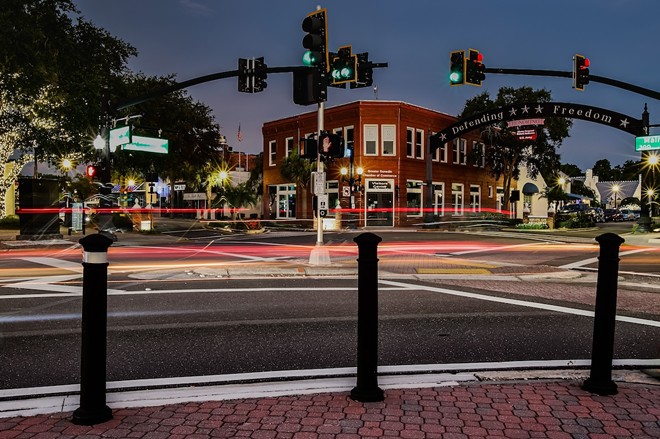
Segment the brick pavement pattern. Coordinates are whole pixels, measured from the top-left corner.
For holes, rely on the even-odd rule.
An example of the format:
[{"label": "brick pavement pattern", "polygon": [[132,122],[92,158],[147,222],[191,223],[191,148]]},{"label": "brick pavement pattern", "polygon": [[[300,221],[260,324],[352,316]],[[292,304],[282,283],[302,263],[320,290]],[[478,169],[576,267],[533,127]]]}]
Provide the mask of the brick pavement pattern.
[{"label": "brick pavement pattern", "polygon": [[618,438],[660,438],[660,386],[619,383],[619,394],[612,396],[598,396],[581,390],[578,383],[567,381],[539,381],[528,383],[503,383],[462,385],[420,389],[386,390],[386,401],[378,403],[360,403],[351,400],[347,393],[324,394],[191,403],[144,408],[114,409],[114,420],[91,427],[73,425],[70,421],[71,413],[0,419],[0,439],[15,438],[153,438],[189,439],[221,437],[315,439],[333,438],[344,439],[371,437],[431,438],[457,439],[462,438],[584,438],[595,439]]}]

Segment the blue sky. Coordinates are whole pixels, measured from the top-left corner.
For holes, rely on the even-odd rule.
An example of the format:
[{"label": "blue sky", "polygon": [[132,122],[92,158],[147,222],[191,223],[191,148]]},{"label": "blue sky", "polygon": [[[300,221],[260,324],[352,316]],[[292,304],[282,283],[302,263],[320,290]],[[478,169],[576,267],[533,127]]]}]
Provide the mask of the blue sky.
[{"label": "blue sky", "polygon": [[[319,5],[328,10],[329,44],[332,51],[343,45],[352,45],[354,53],[369,52],[371,61],[390,63],[388,68],[374,70],[374,83],[378,88],[377,95],[371,87],[351,90],[329,88],[328,106],[364,99],[398,100],[454,115],[461,111],[466,100],[484,91],[494,97],[502,86],[545,88],[551,91],[554,101],[579,103],[605,108],[638,118],[647,102],[652,124],[660,123],[660,101],[599,83],[590,83],[583,92],[572,90],[570,78],[555,78],[488,74],[482,87],[449,87],[448,79],[449,51],[472,48],[482,51],[486,67],[561,70],[570,72],[574,53],[586,55],[591,60],[591,73],[660,91],[660,49],[657,19],[660,15],[660,0],[473,0],[469,1],[411,0],[405,2],[376,0],[333,0]],[[237,59],[264,56],[269,67],[301,65],[303,31],[300,22],[320,3],[297,0],[74,0],[82,16],[137,48],[140,54],[129,62],[131,69],[150,75],[175,74],[178,81],[237,68]],[[264,122],[314,110],[315,106],[302,107],[292,103],[292,74],[270,74],[265,92],[253,94],[238,93],[235,77],[199,85],[187,89],[194,98],[210,106],[230,145],[244,152],[256,153],[262,150],[261,126]],[[605,157],[614,165],[639,158],[632,135],[602,125],[576,120],[571,133],[559,150],[563,162],[574,163],[584,170]],[[244,141],[239,146],[236,135],[240,123]],[[660,134],[660,127],[651,131]]]}]

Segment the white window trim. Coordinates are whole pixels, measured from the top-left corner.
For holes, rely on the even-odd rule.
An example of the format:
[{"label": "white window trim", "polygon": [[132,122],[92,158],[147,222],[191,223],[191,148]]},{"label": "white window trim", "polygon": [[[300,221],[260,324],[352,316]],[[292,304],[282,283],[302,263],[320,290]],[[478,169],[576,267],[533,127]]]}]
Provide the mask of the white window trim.
[{"label": "white window trim", "polygon": [[[425,151],[425,139],[424,130],[420,129],[417,129],[415,134],[414,145],[414,153],[417,159],[424,159]],[[421,141],[421,146],[419,149],[420,155],[418,156],[416,152],[417,152],[417,134],[418,134],[421,133],[420,139]]]},{"label": "white window trim", "polygon": [[269,166],[276,166],[276,161],[277,153],[276,149],[277,145],[277,141],[275,140],[271,140],[268,145],[268,149],[269,155],[268,153]]},{"label": "white window trim", "polygon": [[[364,124],[363,127],[364,132],[363,147],[363,154],[366,156],[379,156],[379,133],[378,124]],[[375,141],[375,146],[376,150],[375,153],[367,153],[367,141]],[[375,133],[376,137],[375,139],[369,139],[366,132],[370,131],[369,128],[375,127],[372,133]]]},{"label": "white window trim", "polygon": [[[407,126],[406,131],[406,157],[409,158],[414,158],[415,152],[415,129]],[[410,145],[410,153],[408,153],[408,148]],[[410,137],[410,144],[408,141],[408,137]]]},{"label": "white window trim", "polygon": [[[396,156],[397,147],[396,140],[396,125],[392,124],[385,124],[381,126],[381,133],[380,133],[383,145],[381,145],[381,151],[383,156]],[[392,153],[385,153],[384,147],[384,143],[386,140],[392,142],[393,149]],[[391,139],[386,139],[386,132],[390,130],[392,134]]]},{"label": "white window trim", "polygon": [[293,152],[294,146],[294,138],[292,137],[287,137],[285,140],[285,157],[289,157],[289,155]]},{"label": "white window trim", "polygon": [[[423,196],[423,189],[424,185],[423,181],[419,180],[407,180],[406,183],[420,184],[419,188],[414,187],[408,188],[406,184],[406,194],[410,193],[419,194],[420,205],[418,212],[413,213],[407,210],[406,211],[406,215],[410,217],[421,217],[423,214],[424,201]],[[406,204],[406,210],[408,207]]]}]

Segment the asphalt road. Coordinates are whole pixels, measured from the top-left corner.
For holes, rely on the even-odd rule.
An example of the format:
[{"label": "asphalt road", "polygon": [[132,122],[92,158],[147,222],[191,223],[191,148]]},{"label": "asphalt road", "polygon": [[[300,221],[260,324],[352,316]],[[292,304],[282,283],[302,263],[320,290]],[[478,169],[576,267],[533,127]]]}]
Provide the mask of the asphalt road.
[{"label": "asphalt road", "polygon": [[[231,280],[173,281],[147,289],[126,277],[113,285],[124,293],[109,296],[108,351],[108,381],[298,369],[311,369],[356,366],[357,293],[355,278],[295,279],[279,278]],[[441,283],[404,280],[381,280],[380,286],[379,365],[429,364],[462,362],[588,359],[591,351],[593,320],[588,314],[592,307],[574,302],[492,292],[486,284],[479,288],[444,287]],[[4,298],[0,347],[3,359],[0,388],[12,388],[79,383],[80,353],[80,296],[63,293],[56,297]],[[633,320],[617,322],[615,358],[658,358],[660,343],[660,316],[637,312],[624,312]],[[571,289],[570,284],[554,288]]]}]

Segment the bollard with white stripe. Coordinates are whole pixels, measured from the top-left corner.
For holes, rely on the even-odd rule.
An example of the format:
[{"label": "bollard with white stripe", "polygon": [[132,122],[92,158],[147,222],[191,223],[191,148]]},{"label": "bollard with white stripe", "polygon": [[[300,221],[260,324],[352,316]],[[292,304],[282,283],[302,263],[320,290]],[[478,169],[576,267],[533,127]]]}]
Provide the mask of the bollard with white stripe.
[{"label": "bollard with white stripe", "polygon": [[113,240],[102,234],[93,234],[78,240],[83,248],[83,286],[82,311],[81,365],[80,407],[74,411],[72,421],[76,425],[94,425],[112,419],[112,410],[106,405],[107,311],[107,285],[108,249]]}]

